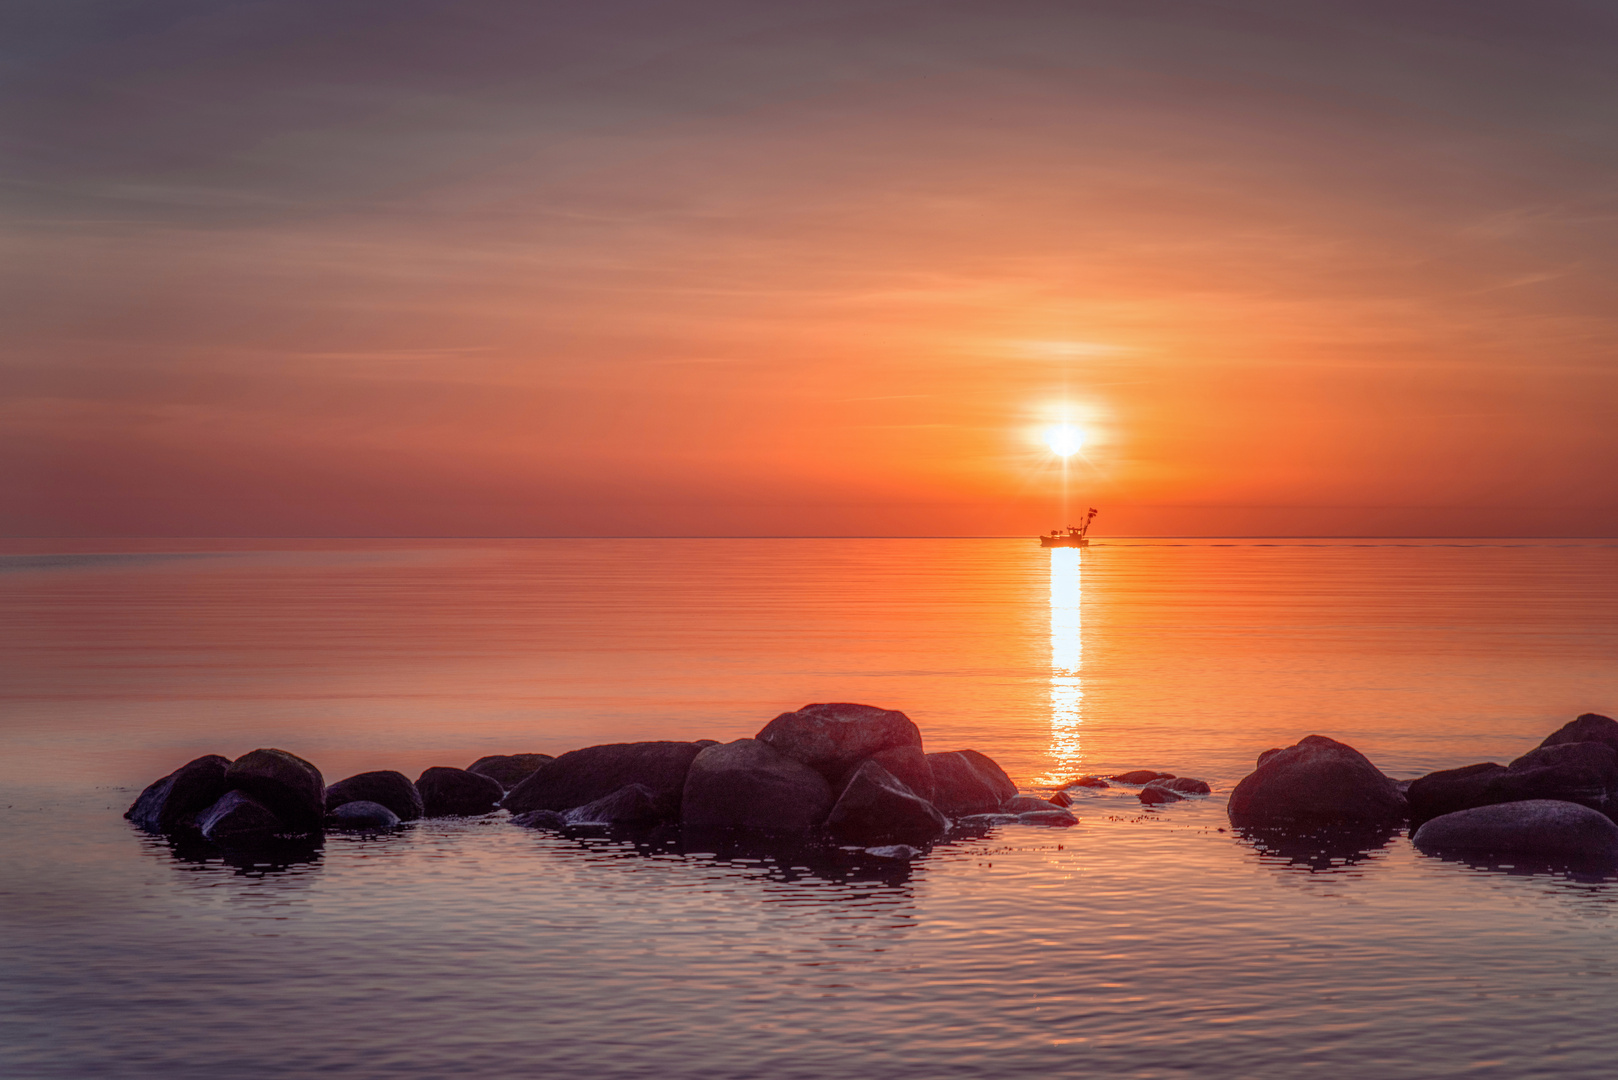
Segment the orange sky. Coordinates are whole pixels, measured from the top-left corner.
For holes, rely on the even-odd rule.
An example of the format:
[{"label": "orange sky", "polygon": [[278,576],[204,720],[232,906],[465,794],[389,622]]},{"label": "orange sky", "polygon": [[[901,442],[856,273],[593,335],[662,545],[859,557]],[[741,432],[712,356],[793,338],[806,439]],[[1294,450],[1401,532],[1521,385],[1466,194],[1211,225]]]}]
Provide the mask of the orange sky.
[{"label": "orange sky", "polygon": [[5,157],[0,215],[0,533],[13,535],[1018,534],[1058,525],[1058,472],[1034,435],[1065,412],[1090,433],[1073,471],[1073,500],[1102,506],[1099,533],[1613,535],[1618,529],[1618,299],[1613,295],[1618,207],[1618,12],[1575,0],[814,3],[219,2],[156,0],[145,5],[28,5],[1,65]]}]

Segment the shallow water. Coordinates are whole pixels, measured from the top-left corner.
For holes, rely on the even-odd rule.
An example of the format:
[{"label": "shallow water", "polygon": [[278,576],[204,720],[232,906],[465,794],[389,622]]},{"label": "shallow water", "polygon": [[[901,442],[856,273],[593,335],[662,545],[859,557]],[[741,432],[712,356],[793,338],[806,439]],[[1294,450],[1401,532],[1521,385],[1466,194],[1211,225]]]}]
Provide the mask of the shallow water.
[{"label": "shallow water", "polygon": [[[1418,855],[1401,836],[1367,852],[1267,851],[1227,830],[1222,798],[1261,750],[1318,731],[1355,744],[1393,776],[1519,754],[1578,712],[1618,709],[1618,547],[1606,542],[1103,542],[1081,554],[1004,540],[5,543],[0,549],[0,859],[0,1074],[24,1076],[676,1076],[979,1076],[1100,1069],[1127,1076],[1608,1076],[1618,1043],[1610,1024],[1618,883],[1598,876],[1465,866]],[[1125,788],[1083,799],[1078,829],[1003,828],[897,864],[854,853],[732,850],[526,832],[495,816],[425,822],[387,839],[336,838],[284,865],[232,865],[132,833],[120,815],[141,785],[193,756],[276,744],[311,758],[332,780],[362,769],[463,765],[486,752],[562,751],[597,741],[749,736],[778,711],[816,700],[859,700],[906,710],[935,750],[970,745],[994,755],[1029,789],[1084,772],[1152,766],[1211,780],[1216,795],[1146,812]]]}]

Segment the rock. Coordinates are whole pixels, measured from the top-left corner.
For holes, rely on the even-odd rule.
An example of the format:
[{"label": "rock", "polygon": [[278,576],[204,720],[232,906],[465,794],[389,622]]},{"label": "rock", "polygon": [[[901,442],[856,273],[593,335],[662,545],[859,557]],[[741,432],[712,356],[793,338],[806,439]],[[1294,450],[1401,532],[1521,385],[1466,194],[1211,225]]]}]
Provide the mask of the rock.
[{"label": "rock", "polygon": [[1019,816],[1015,814],[997,813],[970,814],[957,820],[958,825],[966,827],[981,827],[1014,824],[1019,822]]},{"label": "rock", "polygon": [[781,714],[767,724],[755,737],[788,757],[814,768],[835,785],[841,785],[866,760],[884,751],[903,746],[922,747],[921,735],[915,724],[902,712],[854,703],[809,704],[796,711]]},{"label": "rock", "polygon": [[927,843],[945,833],[950,823],[934,806],[918,796],[875,762],[868,761],[860,766],[831,810],[826,823],[830,831],[842,838],[858,842],[891,839],[899,841]]},{"label": "rock", "polygon": [[767,743],[753,739],[744,739],[705,747],[692,762],[685,781],[680,814],[683,825],[699,828],[735,828],[762,831],[797,832],[809,830],[824,822],[834,803],[831,786],[820,772],[777,751]]},{"label": "rock", "polygon": [[638,783],[627,785],[608,795],[566,812],[563,816],[568,825],[630,825],[654,821],[661,817],[650,789]]},{"label": "rock", "polygon": [[1120,783],[1131,785],[1144,785],[1156,780],[1170,780],[1175,778],[1175,774],[1150,770],[1135,770],[1120,774],[1112,775],[1107,779]]},{"label": "rock", "polygon": [[506,795],[503,805],[515,814],[537,809],[564,811],[587,804],[634,782],[649,788],[663,818],[677,818],[687,774],[694,758],[707,747],[693,742],[651,741],[593,746],[563,754],[531,775]]},{"label": "rock", "polygon": [[1211,786],[1204,781],[1187,777],[1176,777],[1172,779],[1152,781],[1148,786],[1155,787],[1161,787],[1180,794],[1211,794]]},{"label": "rock", "polygon": [[1266,750],[1259,755],[1256,762],[1257,765],[1261,765],[1272,756],[1281,752],[1283,748],[1277,747]]},{"label": "rock", "polygon": [[207,755],[193,760],[147,787],[123,816],[147,832],[170,833],[195,827],[195,815],[218,801],[229,790],[224,779],[231,759],[218,755]]},{"label": "rock", "polygon": [[1184,800],[1185,796],[1179,792],[1166,786],[1166,782],[1154,782],[1144,786],[1138,794],[1139,800],[1145,805],[1157,805],[1176,802]]},{"label": "rock", "polygon": [[306,760],[283,750],[270,748],[255,750],[233,761],[226,771],[225,781],[228,787],[250,795],[280,819],[289,833],[311,833],[320,831],[325,812],[325,785],[319,770]]},{"label": "rock", "polygon": [[1060,807],[1068,807],[1073,805],[1074,799],[1064,791],[1059,790],[1052,795],[1048,801],[1054,805]]},{"label": "rock", "polygon": [[425,817],[454,816],[474,816],[489,813],[498,807],[504,792],[498,781],[490,777],[451,767],[431,767],[424,771],[415,783],[421,794]]},{"label": "rock", "polygon": [[1550,735],[1539,745],[1546,747],[1567,743],[1587,742],[1591,741],[1604,743],[1618,750],[1618,721],[1599,714],[1585,713]]},{"label": "rock", "polygon": [[1589,741],[1546,745],[1529,752],[1504,768],[1492,762],[1437,772],[1414,780],[1407,791],[1413,827],[1436,817],[1476,807],[1521,801],[1550,799],[1578,803],[1608,814],[1618,810],[1618,753],[1604,742]]},{"label": "rock", "polygon": [[351,800],[341,804],[328,814],[328,821],[334,828],[357,831],[382,831],[398,827],[402,820],[388,807],[376,802],[365,800]]},{"label": "rock", "polygon": [[505,790],[509,791],[544,765],[556,760],[553,756],[535,753],[493,755],[482,757],[467,767],[467,771],[492,777],[500,783]]},{"label": "rock", "polygon": [[936,794],[935,783],[927,756],[919,745],[904,745],[887,749],[871,756],[868,760],[875,761],[919,796],[931,802]]},{"label": "rock", "polygon": [[1313,734],[1269,757],[1233,789],[1228,810],[1232,824],[1259,826],[1289,822],[1340,823],[1399,821],[1406,813],[1406,800],[1394,784],[1359,752],[1341,742]]},{"label": "rock", "polygon": [[229,791],[199,815],[198,826],[204,838],[218,844],[267,839],[287,831],[289,827],[270,808],[249,794],[239,789]]},{"label": "rock", "polygon": [[351,776],[328,787],[326,793],[326,805],[328,813],[345,804],[357,801],[367,801],[380,804],[388,809],[402,821],[414,820],[422,817],[424,813],[423,798],[415,783],[402,773],[391,770],[377,770]]},{"label": "rock", "polygon": [[1101,777],[1091,776],[1086,776],[1071,781],[1063,785],[1060,790],[1065,791],[1073,788],[1080,787],[1099,789],[1106,789],[1111,787],[1110,783]]},{"label": "rock", "polygon": [[1004,801],[1017,795],[1017,787],[1000,767],[990,758],[973,750],[926,754],[935,784],[934,805],[942,812],[952,817],[957,816],[997,812]]},{"label": "rock", "polygon": [[1494,776],[1504,774],[1506,768],[1492,761],[1449,770],[1436,771],[1413,780],[1406,789],[1411,824],[1414,828],[1435,817],[1465,809],[1489,804],[1488,783]]},{"label": "rock", "polygon": [[899,844],[866,848],[864,853],[881,858],[908,861],[922,854],[922,850],[908,845]]},{"label": "rock", "polygon": [[560,812],[549,810],[535,810],[515,815],[510,819],[514,824],[525,827],[559,829],[565,827],[568,823],[565,816]]},{"label": "rock", "polygon": [[1046,800],[1030,796],[1018,795],[1004,801],[1000,808],[1000,812],[1015,814],[1045,811],[1057,808],[1055,804]]},{"label": "rock", "polygon": [[1050,827],[1069,827],[1079,824],[1078,818],[1068,811],[1056,808],[1046,810],[1021,813],[1016,816],[1016,822],[1023,824]]},{"label": "rock", "polygon": [[1528,856],[1536,860],[1613,863],[1618,862],[1618,825],[1596,810],[1572,802],[1537,799],[1477,807],[1436,817],[1423,824],[1412,837],[1415,844],[1423,850]]}]

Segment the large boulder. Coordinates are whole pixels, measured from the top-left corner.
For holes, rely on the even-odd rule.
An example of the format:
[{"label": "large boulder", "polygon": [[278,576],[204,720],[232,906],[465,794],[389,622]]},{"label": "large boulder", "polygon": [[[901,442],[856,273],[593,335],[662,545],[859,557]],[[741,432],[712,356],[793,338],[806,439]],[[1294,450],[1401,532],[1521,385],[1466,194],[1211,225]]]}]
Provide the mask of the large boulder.
[{"label": "large boulder", "polygon": [[502,804],[515,814],[538,809],[566,811],[606,796],[629,784],[641,783],[650,791],[661,816],[672,819],[678,815],[687,774],[693,760],[709,744],[688,742],[653,741],[599,745],[572,751],[541,767],[507,794]]},{"label": "large boulder", "polygon": [[1144,785],[1157,780],[1171,780],[1175,778],[1175,774],[1146,769],[1140,769],[1112,775],[1107,778],[1112,781],[1130,785]]},{"label": "large boulder", "polygon": [[555,760],[553,756],[539,753],[524,753],[520,754],[484,756],[467,767],[467,771],[495,778],[508,792],[543,766]]},{"label": "large boulder", "polygon": [[384,831],[398,827],[402,819],[386,806],[369,800],[351,800],[341,804],[328,814],[328,822],[333,828],[354,831]]},{"label": "large boulder", "polygon": [[927,754],[927,758],[935,788],[933,802],[941,812],[952,817],[997,812],[1004,801],[1017,795],[1017,788],[1006,773],[989,757],[973,750]]},{"label": "large boulder", "polygon": [[861,704],[845,703],[809,704],[796,711],[781,714],[767,724],[755,737],[786,756],[814,768],[835,785],[841,784],[864,761],[884,751],[903,746],[923,747],[919,729],[904,713]]},{"label": "large boulder", "polygon": [[255,750],[233,761],[226,771],[226,783],[230,789],[245,792],[273,812],[284,824],[289,833],[311,833],[320,831],[325,811],[325,786],[320,771],[306,760],[283,750],[270,748]]},{"label": "large boulder", "polygon": [[144,830],[157,833],[170,833],[195,827],[196,814],[214,804],[228,789],[225,778],[231,759],[218,755],[205,755],[186,764],[148,786],[126,812],[125,817]]},{"label": "large boulder", "polygon": [[1567,743],[1590,742],[1602,742],[1618,750],[1618,721],[1599,714],[1588,713],[1582,714],[1547,737],[1540,745],[1546,747]]},{"label": "large boulder", "polygon": [[1486,805],[1493,801],[1488,794],[1489,782],[1496,776],[1505,773],[1505,767],[1493,762],[1485,762],[1454,769],[1436,771],[1411,781],[1406,790],[1410,820],[1413,828],[1433,818],[1465,809]]},{"label": "large boulder", "polygon": [[704,748],[693,760],[685,781],[680,814],[683,826],[699,828],[732,828],[771,832],[802,832],[823,824],[834,802],[830,784],[818,771],[777,751],[767,743],[753,739],[742,739]]},{"label": "large boulder", "polygon": [[645,786],[637,783],[628,785],[602,798],[568,811],[564,816],[565,823],[572,825],[632,825],[656,821],[660,816],[651,791]]},{"label": "large boulder", "polygon": [[1229,816],[1235,826],[1261,826],[1292,822],[1316,824],[1341,824],[1401,821],[1406,812],[1406,800],[1395,784],[1360,753],[1345,744],[1323,736],[1311,735],[1267,758],[1235,787],[1230,797]]},{"label": "large boulder", "polygon": [[1431,819],[1470,808],[1521,801],[1549,799],[1578,803],[1609,814],[1618,810],[1618,752],[1602,741],[1588,741],[1542,746],[1513,761],[1509,766],[1487,763],[1436,772],[1412,781],[1407,790],[1412,825],[1417,827]]},{"label": "large boulder", "polygon": [[925,843],[945,834],[950,822],[931,804],[913,792],[875,761],[866,761],[856,771],[831,810],[826,823],[829,830],[841,839],[862,843],[884,840]]},{"label": "large boulder", "polygon": [[875,761],[919,796],[930,801],[936,794],[935,783],[928,757],[921,746],[908,744],[887,749],[871,756],[868,760]]},{"label": "large boulder", "polygon": [[430,767],[414,782],[422,798],[424,815],[428,817],[455,816],[475,816],[489,813],[498,807],[505,792],[498,781],[490,777],[451,767]]},{"label": "large boulder", "polygon": [[221,845],[267,840],[288,831],[288,825],[265,804],[242,790],[231,790],[200,814],[197,820],[199,830],[205,839]]},{"label": "large boulder", "polygon": [[376,770],[352,776],[327,787],[326,804],[328,813],[349,802],[366,801],[377,803],[387,808],[401,820],[413,820],[423,817],[425,808],[422,796],[415,783],[402,773],[391,770]]},{"label": "large boulder", "polygon": [[1560,862],[1618,863],[1618,825],[1599,811],[1574,803],[1558,800],[1535,799],[1473,808],[1435,817],[1421,826],[1412,837],[1415,845],[1423,850],[1483,855],[1526,856],[1537,861]]}]

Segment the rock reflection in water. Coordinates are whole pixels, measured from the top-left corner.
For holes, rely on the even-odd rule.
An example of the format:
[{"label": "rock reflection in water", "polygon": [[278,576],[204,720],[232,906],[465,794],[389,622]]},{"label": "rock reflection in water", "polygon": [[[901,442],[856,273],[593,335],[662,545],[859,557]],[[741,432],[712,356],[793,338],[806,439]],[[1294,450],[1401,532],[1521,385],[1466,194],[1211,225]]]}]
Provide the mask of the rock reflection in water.
[{"label": "rock reflection in water", "polygon": [[1392,826],[1371,825],[1367,826],[1305,827],[1245,827],[1236,829],[1237,836],[1248,844],[1264,863],[1286,869],[1305,869],[1312,872],[1339,870],[1377,857],[1402,830]]}]

